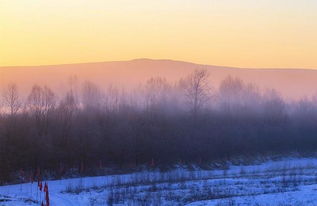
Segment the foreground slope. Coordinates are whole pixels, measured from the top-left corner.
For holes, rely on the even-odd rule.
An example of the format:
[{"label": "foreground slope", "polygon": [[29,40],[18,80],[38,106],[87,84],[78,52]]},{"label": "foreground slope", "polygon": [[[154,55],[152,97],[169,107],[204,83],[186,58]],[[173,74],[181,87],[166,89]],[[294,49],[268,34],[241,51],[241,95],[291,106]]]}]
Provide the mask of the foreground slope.
[{"label": "foreground slope", "polygon": [[[317,175],[316,171],[317,167],[317,158],[294,158],[275,161],[269,161],[256,165],[242,166],[232,165],[228,168],[211,170],[202,170],[194,167],[191,170],[179,167],[178,169],[163,173],[156,171],[147,171],[130,174],[99,177],[90,177],[52,181],[48,181],[51,203],[52,206],[88,206],[93,205],[97,206],[106,205],[188,205],[192,206],[211,205],[316,205],[317,201]],[[43,198],[43,194],[38,192],[36,183],[30,183],[26,184],[5,186],[0,187],[0,206],[27,206],[38,205]]]}]

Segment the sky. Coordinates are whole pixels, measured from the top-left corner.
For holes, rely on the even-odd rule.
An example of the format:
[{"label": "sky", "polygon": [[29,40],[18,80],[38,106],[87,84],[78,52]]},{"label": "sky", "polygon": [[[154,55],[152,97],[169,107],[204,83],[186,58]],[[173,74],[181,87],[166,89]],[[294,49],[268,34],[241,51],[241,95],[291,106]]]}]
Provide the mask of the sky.
[{"label": "sky", "polygon": [[206,64],[256,68],[262,67],[289,68],[317,68],[317,0],[140,0],[136,1],[132,0],[0,0],[0,66],[42,65],[89,62],[126,60],[138,58],[173,59]]}]

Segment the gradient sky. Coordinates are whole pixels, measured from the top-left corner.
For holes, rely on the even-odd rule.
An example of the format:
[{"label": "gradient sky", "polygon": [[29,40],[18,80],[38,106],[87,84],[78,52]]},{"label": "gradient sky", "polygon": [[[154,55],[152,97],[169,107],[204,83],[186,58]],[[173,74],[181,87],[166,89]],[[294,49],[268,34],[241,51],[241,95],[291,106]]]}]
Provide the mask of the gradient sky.
[{"label": "gradient sky", "polygon": [[245,67],[286,67],[317,68],[317,0],[140,0],[136,1],[132,0],[0,0],[0,66],[17,65],[37,65],[122,60],[138,58],[173,59],[209,64]]}]

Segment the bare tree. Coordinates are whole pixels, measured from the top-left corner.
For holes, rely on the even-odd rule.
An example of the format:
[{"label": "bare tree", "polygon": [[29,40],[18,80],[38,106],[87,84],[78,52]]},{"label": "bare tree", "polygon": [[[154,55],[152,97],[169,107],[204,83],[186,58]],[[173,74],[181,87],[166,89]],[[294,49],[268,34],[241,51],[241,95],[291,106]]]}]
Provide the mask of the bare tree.
[{"label": "bare tree", "polygon": [[69,87],[69,91],[67,92],[66,96],[72,96],[73,100],[73,103],[77,105],[75,106],[78,107],[79,101],[78,93],[80,92],[78,90],[79,86],[79,80],[77,76],[75,75],[71,75],[68,80]]},{"label": "bare tree", "polygon": [[17,114],[21,107],[21,104],[18,92],[18,88],[17,88],[16,84],[9,84],[5,90],[3,94],[3,98],[5,110],[7,110],[11,116]]},{"label": "bare tree", "polygon": [[211,88],[209,85],[209,73],[205,70],[196,70],[185,79],[181,84],[182,84],[184,88],[186,101],[189,105],[190,106],[190,110],[195,114],[204,106],[210,97],[210,92]]},{"label": "bare tree", "polygon": [[243,81],[242,80],[238,78],[234,78],[230,76],[227,76],[221,83],[219,89],[219,101],[220,107],[226,111],[226,112],[230,112],[232,111],[234,107],[241,105],[241,101],[243,100],[243,91],[245,86]]},{"label": "bare tree", "polygon": [[74,95],[72,91],[69,91],[65,96],[60,103],[59,107],[61,111],[61,114],[64,118],[66,120],[72,119],[73,116],[76,110],[78,109],[76,100]]},{"label": "bare tree", "polygon": [[282,122],[286,121],[287,118],[286,105],[280,94],[274,89],[270,89],[272,90],[267,90],[265,94],[265,99],[263,108],[265,112],[266,113],[264,113],[267,119],[267,122],[271,124],[276,124],[276,122]]},{"label": "bare tree", "polygon": [[[70,150],[72,145],[71,146],[71,142],[73,127],[76,113],[77,115],[78,113],[78,104],[76,100],[75,96],[72,90],[69,90],[60,102],[58,107],[56,111],[57,111],[59,130],[58,132],[59,134],[56,141],[58,144],[62,145],[63,150]],[[70,157],[74,154],[72,152],[68,151],[69,156],[64,160],[68,162],[72,162],[72,158]]]},{"label": "bare tree", "polygon": [[45,133],[46,133],[48,126],[49,112],[53,110],[55,107],[55,95],[51,89],[45,86],[43,88],[37,85],[36,85],[32,88],[31,92],[28,97],[28,111],[32,113],[35,117],[35,118],[40,134]]},{"label": "bare tree", "polygon": [[105,105],[107,112],[114,112],[119,110],[120,105],[120,101],[122,101],[122,94],[121,94],[119,89],[118,88],[113,86],[109,86],[107,89],[105,99]]},{"label": "bare tree", "polygon": [[152,110],[156,108],[157,107],[162,106],[162,104],[166,103],[168,95],[168,93],[170,89],[170,87],[168,83],[165,79],[158,77],[156,78],[151,78],[146,82],[145,89],[145,101],[146,109],[148,110]]},{"label": "bare tree", "polygon": [[29,94],[28,99],[29,109],[32,111],[37,112],[42,114],[46,114],[52,109],[55,107],[55,103],[56,103],[55,99],[55,95],[53,91],[49,88],[45,86],[43,88],[37,85],[34,85],[32,89],[30,95]]},{"label": "bare tree", "polygon": [[221,83],[219,87],[219,91],[217,100],[219,101],[217,106],[221,109],[228,113],[236,112],[240,112],[244,113],[249,112],[258,112],[259,110],[258,106],[259,106],[262,99],[259,89],[256,85],[249,83],[245,83],[240,78],[228,76]]},{"label": "bare tree", "polygon": [[93,83],[88,81],[84,83],[82,89],[82,102],[83,108],[87,109],[88,108],[92,108],[97,109],[95,108],[100,108],[101,104],[102,93],[98,87]]}]

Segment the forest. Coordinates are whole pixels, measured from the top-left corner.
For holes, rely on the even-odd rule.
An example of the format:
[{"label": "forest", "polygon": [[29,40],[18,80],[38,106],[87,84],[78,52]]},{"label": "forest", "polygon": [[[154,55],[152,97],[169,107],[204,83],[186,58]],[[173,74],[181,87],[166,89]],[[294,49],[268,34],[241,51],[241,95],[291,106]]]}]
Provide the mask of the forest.
[{"label": "forest", "polygon": [[122,169],[134,169],[142,166],[151,167],[169,166],[177,163],[186,164],[201,164],[218,160],[229,160],[235,157],[258,155],[285,154],[293,152],[308,154],[317,150],[317,99],[314,97],[297,100],[286,100],[274,89],[260,89],[255,85],[230,76],[223,80],[218,87],[213,86],[212,75],[205,70],[198,70],[182,78],[177,82],[168,82],[162,77],[153,77],[135,89],[128,91],[115,86],[103,88],[89,81],[79,83],[75,78],[70,78],[67,92],[59,93],[43,85],[34,85],[28,95],[20,94],[18,84],[12,83],[7,85],[1,90],[0,101],[1,105],[0,120],[0,185],[20,179],[22,173],[29,174],[31,179],[40,173],[60,177],[71,173],[86,174],[94,174],[101,168],[114,167]]}]

